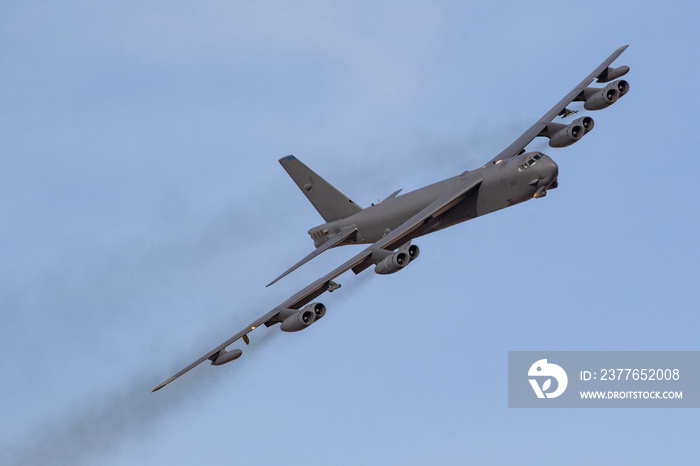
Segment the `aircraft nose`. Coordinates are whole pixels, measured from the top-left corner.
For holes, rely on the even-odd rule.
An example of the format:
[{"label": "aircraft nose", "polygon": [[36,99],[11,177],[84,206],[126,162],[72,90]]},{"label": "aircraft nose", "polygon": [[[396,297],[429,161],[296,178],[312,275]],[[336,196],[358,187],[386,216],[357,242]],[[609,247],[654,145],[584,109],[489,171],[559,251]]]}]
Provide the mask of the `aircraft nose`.
[{"label": "aircraft nose", "polygon": [[556,180],[558,176],[558,166],[551,158],[547,157],[543,162],[542,171],[543,178],[542,185],[548,186]]},{"label": "aircraft nose", "polygon": [[548,157],[545,157],[540,160],[538,176],[539,180],[537,184],[537,190],[534,195],[535,198],[540,198],[546,196],[546,191],[552,186],[556,187],[555,183],[558,176],[558,167],[556,163]]}]

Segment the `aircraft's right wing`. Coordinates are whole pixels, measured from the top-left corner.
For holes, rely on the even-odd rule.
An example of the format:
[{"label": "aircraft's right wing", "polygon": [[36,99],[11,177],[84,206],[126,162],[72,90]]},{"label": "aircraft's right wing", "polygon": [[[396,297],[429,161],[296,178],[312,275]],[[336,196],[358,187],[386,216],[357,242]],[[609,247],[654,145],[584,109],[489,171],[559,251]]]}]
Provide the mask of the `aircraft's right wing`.
[{"label": "aircraft's right wing", "polygon": [[298,310],[326,291],[335,289],[333,279],[351,269],[358,273],[373,264],[372,254],[378,250],[392,251],[405,243],[408,236],[427,221],[439,215],[462,200],[471,191],[478,188],[483,179],[477,174],[468,174],[458,180],[452,189],[382,238],[327,274],[312,283],[237,333],[232,337],[210,351],[188,366],[154,388],[153,391],[157,391],[206,360],[216,361],[220,354],[225,354],[225,348],[241,338],[247,341],[249,333],[261,325],[270,326],[283,321],[284,313],[290,310]]},{"label": "aircraft's right wing", "polygon": [[[567,106],[572,102],[580,100],[590,91],[602,91],[605,89],[591,89],[587,87],[597,78],[597,82],[604,83],[626,74],[630,67],[625,66],[614,69],[608,67],[629,47],[626,45],[619,48],[612,54],[571,91],[558,103],[553,107],[509,146],[488,162],[491,163],[517,156],[521,153],[524,149],[535,137],[549,134],[548,128],[552,125],[552,120],[559,115],[564,116],[568,115],[573,112],[567,112]],[[600,108],[592,108],[593,111]]]}]

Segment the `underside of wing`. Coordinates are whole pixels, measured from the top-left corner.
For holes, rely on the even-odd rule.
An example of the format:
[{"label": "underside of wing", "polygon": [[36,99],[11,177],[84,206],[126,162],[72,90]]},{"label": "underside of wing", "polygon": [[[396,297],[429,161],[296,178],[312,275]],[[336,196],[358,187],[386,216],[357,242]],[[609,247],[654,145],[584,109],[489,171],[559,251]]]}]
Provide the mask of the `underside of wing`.
[{"label": "underside of wing", "polygon": [[[224,364],[240,357],[241,349],[225,350],[228,346],[241,339],[248,343],[248,334],[261,325],[269,327],[278,323],[283,331],[296,331],[306,328],[325,314],[325,305],[310,302],[325,292],[339,288],[334,279],[349,270],[358,273],[375,264],[377,273],[394,273],[386,262],[407,248],[412,237],[419,228],[459,203],[473,190],[478,189],[482,181],[481,175],[465,172],[453,188],[379,240],[338,267],[309,285],[156,387],[153,391],[157,391],[208,359],[215,365]],[[489,162],[494,163],[518,156],[536,136],[549,137],[551,147],[563,147],[574,143],[593,127],[593,121],[588,117],[579,118],[568,124],[554,123],[554,118],[558,116],[563,118],[575,113],[566,107],[574,101],[583,101],[585,110],[598,110],[609,106],[628,91],[629,85],[623,80],[612,81],[624,75],[630,69],[625,66],[611,69],[610,64],[628,47],[624,46],[617,50],[541,118],[510,145]],[[279,160],[326,220],[345,217],[359,211],[359,207],[292,156]],[[327,249],[340,244],[352,236],[357,231],[348,230],[322,247],[312,252],[282,275],[277,280]],[[609,83],[605,88],[592,88],[588,86],[595,80],[600,83]]]},{"label": "underside of wing", "polygon": [[275,317],[279,313],[277,310],[273,310],[258,319],[232,337],[216,347],[188,366],[157,386],[151,391],[154,392],[159,390],[200,364],[207,360],[212,360],[212,363],[216,363],[216,356],[226,349],[225,348],[241,338],[243,338],[247,341],[247,334],[259,326],[264,324],[269,320]]},{"label": "underside of wing", "polygon": [[[612,68],[610,66],[628,46],[622,46],[612,54],[541,118],[510,145],[487,163],[495,163],[521,154],[533,139],[540,136],[549,138],[551,147],[563,147],[573,144],[593,128],[593,120],[589,117],[579,118],[568,124],[553,123],[554,118],[558,116],[565,118],[577,112],[567,109],[568,105],[576,101],[583,101],[585,110],[600,110],[613,104],[629,90],[629,84],[623,80],[612,81],[623,76],[629,71],[629,67],[623,66]],[[595,79],[599,83],[610,83],[604,88],[589,87]]]},{"label": "underside of wing", "polygon": [[436,200],[378,241],[319,279],[315,281],[225,341],[208,352],[185,368],[155,387],[153,391],[159,390],[205,361],[210,360],[215,365],[223,364],[238,358],[241,354],[241,350],[226,351],[227,347],[242,338],[247,344],[248,334],[261,325],[270,326],[280,323],[283,331],[296,331],[307,327],[325,314],[325,305],[310,302],[327,291],[332,291],[340,286],[332,280],[351,269],[359,273],[358,267],[366,268],[377,261],[376,257],[386,257],[384,253],[391,251],[403,245],[412,232],[429,220],[454,205],[473,189],[477,189],[483,179],[479,176],[467,175],[458,182],[453,189]]}]

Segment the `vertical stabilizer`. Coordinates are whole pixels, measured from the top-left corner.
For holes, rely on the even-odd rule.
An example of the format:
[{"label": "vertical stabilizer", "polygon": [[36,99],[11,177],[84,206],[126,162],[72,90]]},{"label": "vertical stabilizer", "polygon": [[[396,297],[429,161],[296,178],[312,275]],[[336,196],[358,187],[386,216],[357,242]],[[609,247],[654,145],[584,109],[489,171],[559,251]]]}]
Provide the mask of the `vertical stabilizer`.
[{"label": "vertical stabilizer", "polygon": [[356,204],[321,177],[292,155],[281,158],[279,162],[326,222],[329,222],[348,217],[362,210],[361,207]]}]

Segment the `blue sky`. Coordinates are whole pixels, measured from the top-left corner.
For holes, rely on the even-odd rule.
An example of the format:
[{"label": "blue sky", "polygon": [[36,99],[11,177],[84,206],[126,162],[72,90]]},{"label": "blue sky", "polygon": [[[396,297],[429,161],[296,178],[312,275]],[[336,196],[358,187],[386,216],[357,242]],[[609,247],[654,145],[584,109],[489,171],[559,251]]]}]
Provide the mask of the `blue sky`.
[{"label": "blue sky", "polygon": [[[0,284],[1,462],[5,464],[485,464],[572,462],[693,463],[697,415],[694,410],[519,410],[507,408],[507,352],[515,350],[698,350],[698,219],[696,173],[699,13],[695,2],[490,2],[480,6],[454,2],[355,2],[344,6],[322,2],[8,2],[0,15],[0,163]],[[268,289],[264,285],[313,248],[305,231],[322,222],[276,161],[293,153],[363,207],[399,189],[410,190],[479,166],[508,145],[617,47],[631,45],[615,64],[630,65],[631,92],[611,108],[595,113],[596,129],[573,147],[558,150],[533,142],[560,164],[559,188],[548,195],[420,239],[421,258],[401,273],[384,277],[368,272],[341,276],[342,290],[322,297],[329,310],[325,319],[305,332],[285,335],[276,328],[257,331],[241,359],[220,369],[204,365],[154,395],[150,389],[355,252],[351,247],[329,252]]]}]

